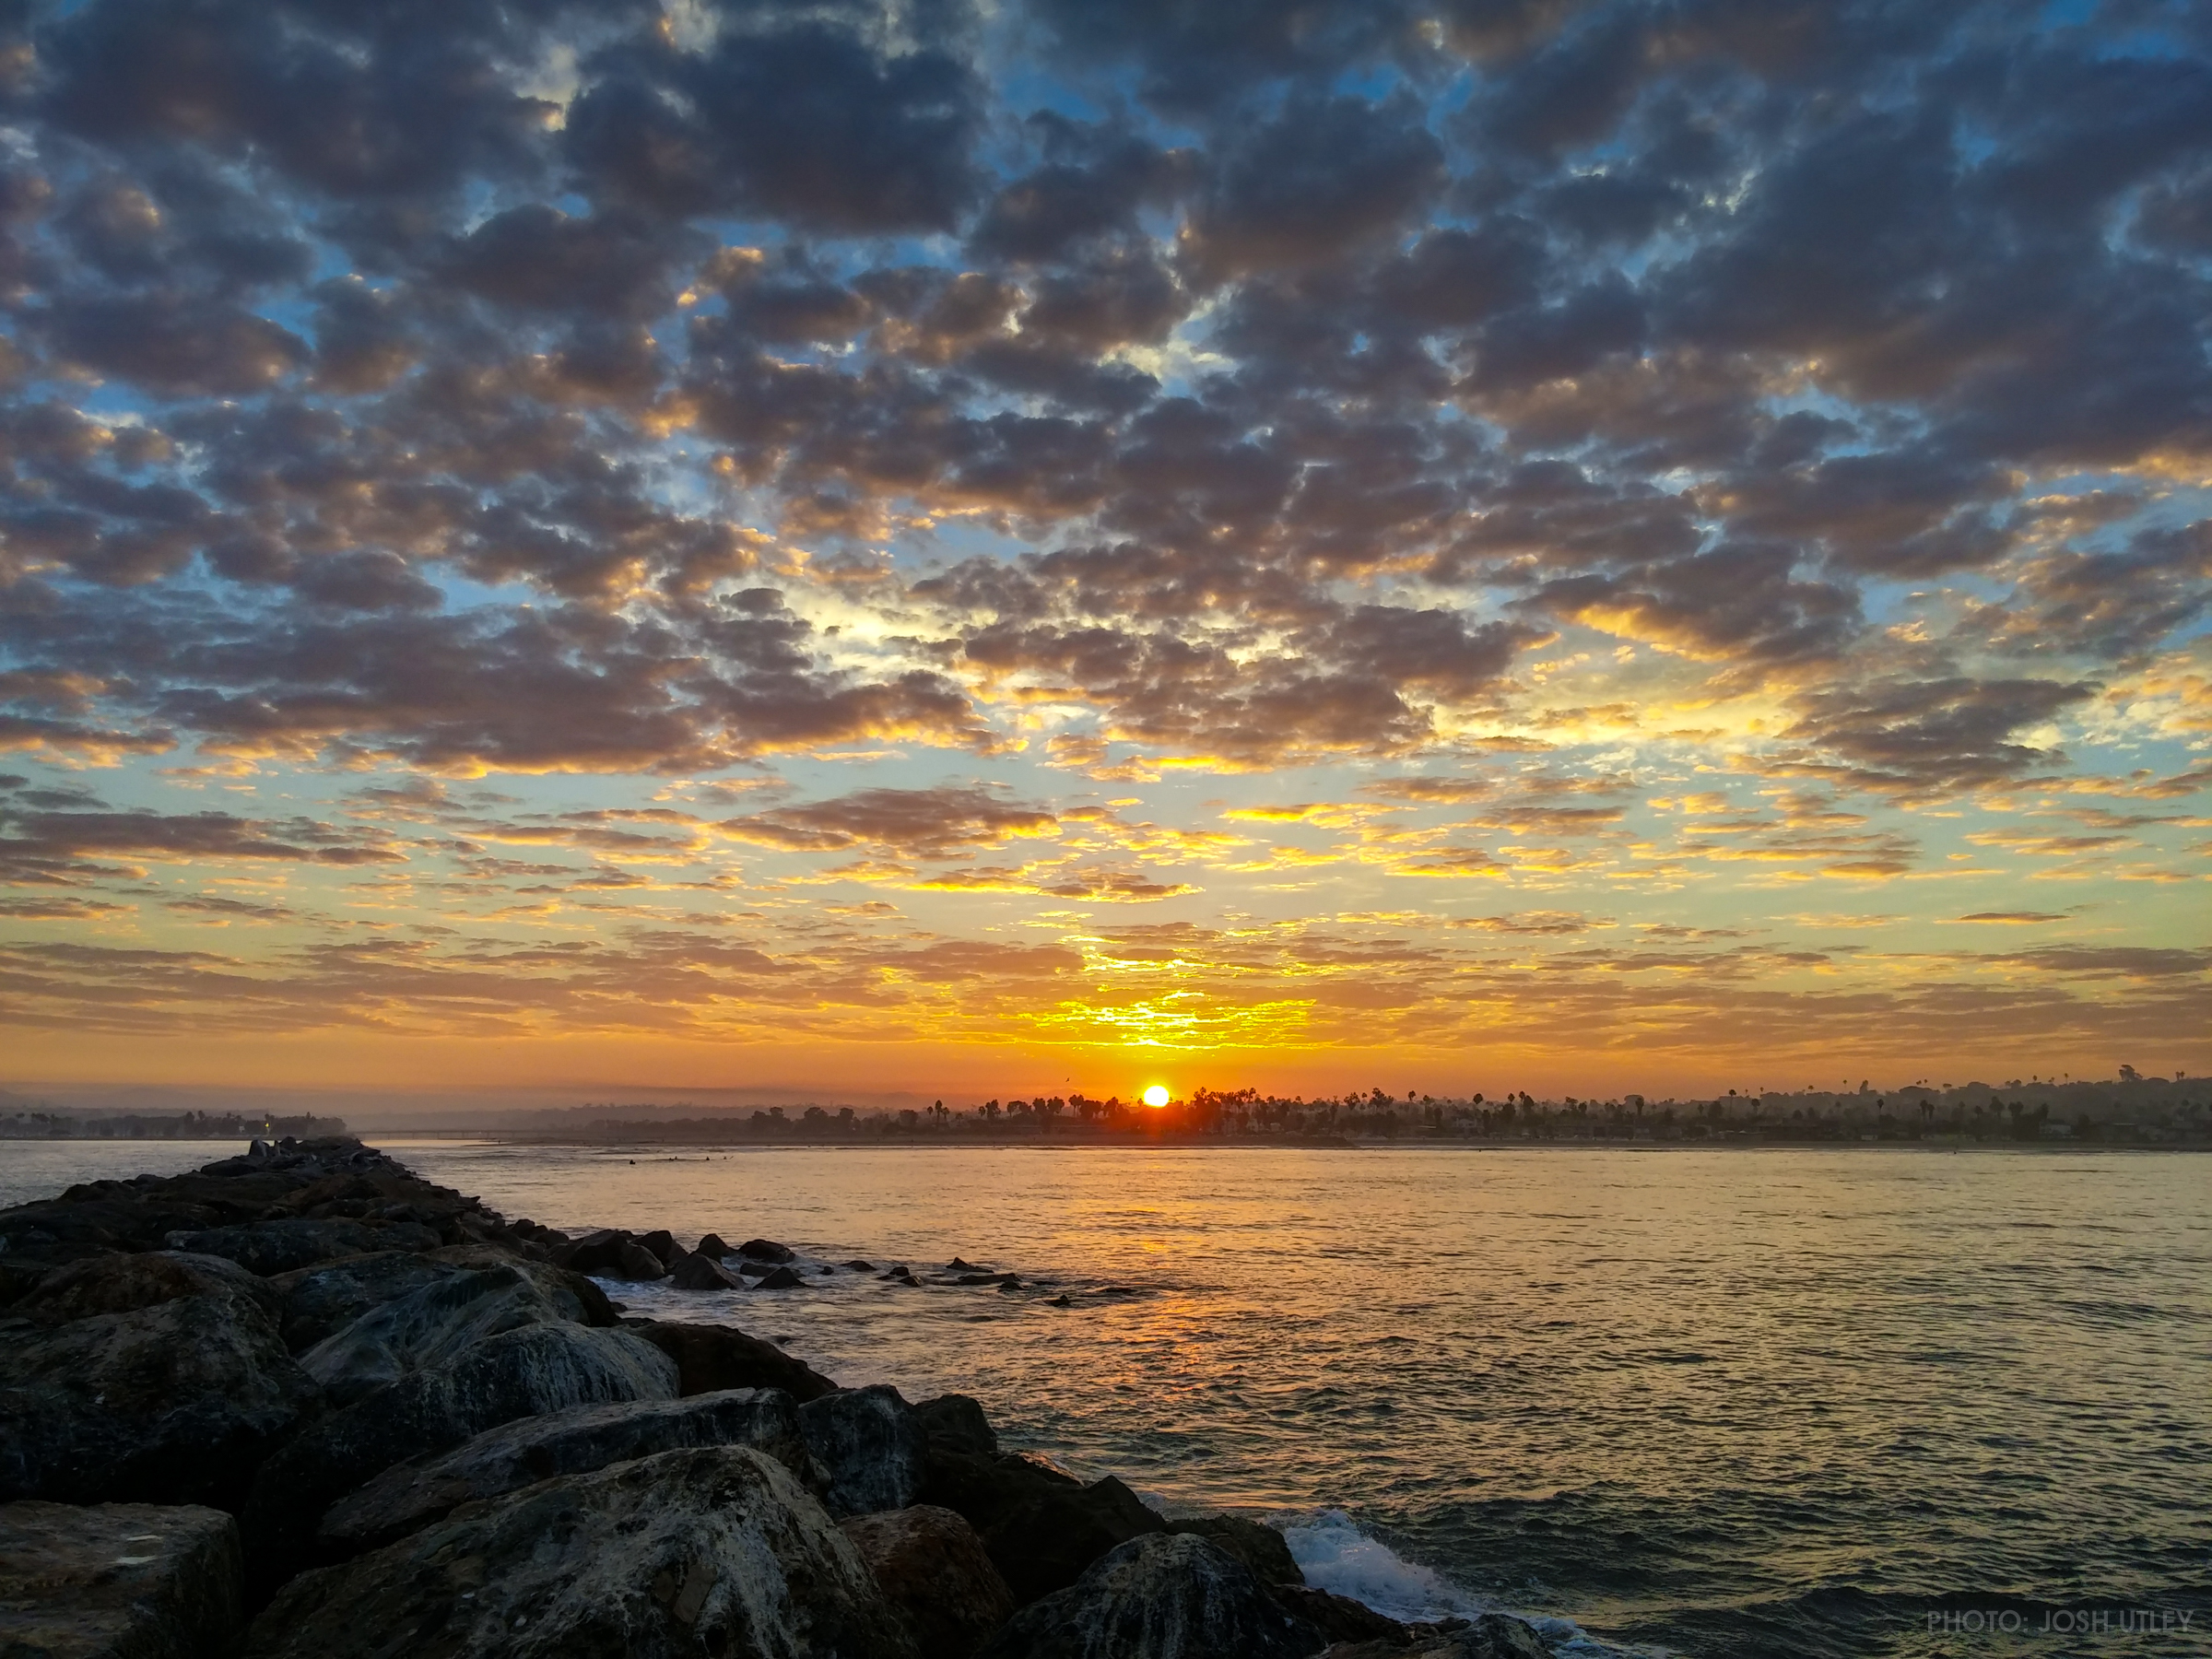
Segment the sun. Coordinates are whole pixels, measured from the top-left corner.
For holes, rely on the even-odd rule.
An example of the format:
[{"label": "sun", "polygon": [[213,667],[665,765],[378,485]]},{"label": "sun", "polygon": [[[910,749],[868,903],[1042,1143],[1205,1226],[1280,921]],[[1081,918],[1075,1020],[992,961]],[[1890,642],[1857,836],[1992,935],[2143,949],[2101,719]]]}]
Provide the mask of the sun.
[{"label": "sun", "polygon": [[1156,1084],[1146,1088],[1141,1098],[1146,1106],[1156,1109],[1165,1107],[1170,1101],[1170,1090],[1163,1085]]}]

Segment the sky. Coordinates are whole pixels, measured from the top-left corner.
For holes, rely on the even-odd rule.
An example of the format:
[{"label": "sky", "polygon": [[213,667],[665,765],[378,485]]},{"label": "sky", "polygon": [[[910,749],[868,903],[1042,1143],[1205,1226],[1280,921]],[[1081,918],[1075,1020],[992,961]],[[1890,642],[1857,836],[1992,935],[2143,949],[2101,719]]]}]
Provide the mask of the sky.
[{"label": "sky", "polygon": [[1141,1088],[1665,1093],[2211,1069],[2212,15],[2199,5],[1283,0],[90,0],[0,10],[0,1085],[106,1079],[219,1087],[849,1088],[975,1098]]}]

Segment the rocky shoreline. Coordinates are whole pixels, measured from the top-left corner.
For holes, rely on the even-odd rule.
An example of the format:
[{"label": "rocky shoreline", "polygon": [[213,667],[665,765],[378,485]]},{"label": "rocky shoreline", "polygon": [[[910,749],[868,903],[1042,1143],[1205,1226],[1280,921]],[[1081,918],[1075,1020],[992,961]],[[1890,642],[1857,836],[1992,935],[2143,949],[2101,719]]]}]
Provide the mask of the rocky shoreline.
[{"label": "rocky shoreline", "polygon": [[[669,1232],[569,1235],[496,1213],[349,1139],[265,1144],[187,1175],[92,1183],[0,1213],[0,1659],[385,1659],[507,1655],[811,1659],[1543,1659],[1535,1630],[1504,1615],[1407,1626],[1306,1583],[1279,1534],[1241,1516],[1166,1519],[1111,1476],[1086,1485],[1041,1459],[1002,1448],[982,1405],[958,1394],[911,1404],[888,1385],[846,1390],[779,1348],[729,1325],[629,1318],[594,1278],[653,1281],[701,1292],[803,1283],[792,1253],[768,1239],[684,1248]],[[1005,1283],[956,1260],[953,1282]]]}]

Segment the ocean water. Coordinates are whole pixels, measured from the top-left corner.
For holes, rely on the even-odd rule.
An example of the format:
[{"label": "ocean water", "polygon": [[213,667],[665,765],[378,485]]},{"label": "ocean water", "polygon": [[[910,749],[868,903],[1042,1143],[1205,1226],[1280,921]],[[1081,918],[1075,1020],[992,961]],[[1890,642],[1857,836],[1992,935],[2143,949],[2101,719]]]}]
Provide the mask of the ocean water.
[{"label": "ocean water", "polygon": [[1695,1150],[796,1148],[647,1152],[383,1141],[398,1158],[503,1210],[569,1230],[603,1225],[782,1240],[818,1267],[853,1258],[935,1270],[957,1256],[1024,1277],[1025,1288],[901,1287],[841,1269],[796,1291],[706,1294],[610,1285],[635,1312],[731,1322],[782,1343],[841,1382],[977,1394],[1006,1438],[1088,1477],[1112,1472],[1174,1512],[1234,1508],[1282,1524],[1310,1578],[1401,1616],[1501,1606],[1538,1620],[1565,1653],[1752,1655],[2212,1654],[2212,1161],[2193,1155],[1891,1148]]}]

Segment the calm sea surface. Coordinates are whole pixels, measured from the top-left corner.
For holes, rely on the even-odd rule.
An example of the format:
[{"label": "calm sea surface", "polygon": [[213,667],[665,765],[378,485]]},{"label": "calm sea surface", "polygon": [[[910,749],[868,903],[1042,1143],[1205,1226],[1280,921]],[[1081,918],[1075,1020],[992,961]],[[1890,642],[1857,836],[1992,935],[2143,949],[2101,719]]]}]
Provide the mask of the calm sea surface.
[{"label": "calm sea surface", "polygon": [[[1571,1651],[1730,1655],[2212,1653],[2212,1160],[2187,1155],[1900,1150],[758,1149],[646,1153],[385,1141],[397,1157],[506,1212],[567,1229],[601,1225],[783,1240],[815,1261],[939,1267],[955,1255],[1035,1281],[1030,1288],[899,1287],[841,1270],[794,1292],[706,1295],[610,1286],[635,1312],[732,1321],[783,1343],[840,1382],[979,1395],[1007,1439],[1087,1475],[1112,1472],[1174,1510],[1239,1507],[1286,1523],[1311,1577],[1398,1613],[1497,1606],[1551,1618]],[[77,1148],[100,1160],[55,1170],[39,1192],[130,1161],[128,1147]],[[0,1196],[23,1183],[10,1146]]]}]

